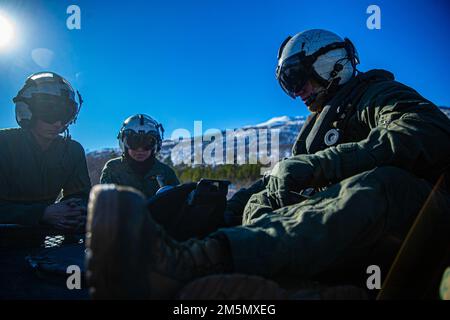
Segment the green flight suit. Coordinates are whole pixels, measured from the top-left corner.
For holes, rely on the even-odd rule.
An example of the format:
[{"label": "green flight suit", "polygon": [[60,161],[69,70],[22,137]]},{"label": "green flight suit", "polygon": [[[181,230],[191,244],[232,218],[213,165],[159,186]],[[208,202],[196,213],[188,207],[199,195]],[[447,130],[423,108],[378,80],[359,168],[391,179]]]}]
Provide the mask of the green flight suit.
[{"label": "green flight suit", "polygon": [[63,200],[70,198],[81,198],[87,204],[91,184],[88,173],[84,150],[82,146],[74,140],[57,137],[46,151],[42,150],[29,130],[17,128],[13,129],[0,129],[0,224],[38,225],[46,207],[53,204],[62,190]]},{"label": "green flight suit", "polygon": [[156,194],[157,190],[159,189],[159,185],[156,176],[161,175],[164,180],[164,184],[174,186],[180,183],[173,169],[166,165],[156,159],[148,172],[143,175],[139,174],[134,170],[133,170],[124,157],[120,157],[118,158],[112,159],[106,163],[101,175],[100,182],[103,184],[115,184],[133,187],[134,188],[142,192],[145,196],[150,197]]},{"label": "green flight suit", "polygon": [[[220,230],[229,240],[235,271],[266,276],[293,275],[299,277],[310,277],[353,261],[367,254],[385,235],[392,234],[404,237],[415,217],[423,205],[439,175],[447,169],[450,163],[450,120],[437,107],[410,88],[395,81],[390,73],[378,70],[366,73],[372,80],[353,103],[354,111],[343,130],[344,136],[342,143],[307,155],[304,139],[299,139],[294,146],[292,157],[281,161],[271,172],[271,177],[260,180],[248,190],[242,190],[229,201],[227,209],[242,215],[242,226]],[[279,200],[291,191],[297,192],[306,187],[313,187],[318,191],[305,200],[279,207]],[[444,214],[450,212],[450,196],[447,190],[438,190],[437,200],[431,204],[432,208]],[[359,84],[358,79],[353,79],[337,92],[332,103],[343,101]],[[280,189],[273,188],[278,184]]]}]

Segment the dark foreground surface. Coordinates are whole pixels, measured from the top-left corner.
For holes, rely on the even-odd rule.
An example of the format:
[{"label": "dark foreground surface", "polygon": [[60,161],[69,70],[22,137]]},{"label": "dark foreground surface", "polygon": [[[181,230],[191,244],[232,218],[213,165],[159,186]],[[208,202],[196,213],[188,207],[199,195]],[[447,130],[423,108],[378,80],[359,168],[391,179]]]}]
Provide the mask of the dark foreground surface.
[{"label": "dark foreground surface", "polygon": [[[53,230],[43,229],[31,231],[28,227],[5,225],[0,225],[0,299],[90,299],[84,281],[84,235],[61,235]],[[69,266],[75,266],[79,268],[80,289],[69,289],[66,280],[76,272],[67,272]],[[75,279],[69,283],[76,284]]]}]

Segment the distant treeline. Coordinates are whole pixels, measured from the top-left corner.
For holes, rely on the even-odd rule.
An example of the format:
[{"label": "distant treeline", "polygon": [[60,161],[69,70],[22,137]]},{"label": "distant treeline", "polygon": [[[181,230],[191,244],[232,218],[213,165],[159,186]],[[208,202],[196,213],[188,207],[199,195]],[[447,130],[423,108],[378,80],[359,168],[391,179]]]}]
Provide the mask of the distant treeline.
[{"label": "distant treeline", "polygon": [[[174,166],[170,160],[170,158],[164,160],[159,159],[174,169],[181,183],[193,182],[197,182],[202,178],[226,180],[231,181],[235,188],[239,188],[247,186],[261,177],[261,164],[229,165],[207,166],[190,167],[188,166]],[[92,153],[87,155],[87,163],[90,177],[92,184],[98,184],[99,182],[102,169],[107,161],[120,155],[120,154],[114,151],[97,154]]]},{"label": "distant treeline", "polygon": [[191,167],[185,166],[175,166],[174,169],[178,177],[182,183],[191,182],[197,182],[202,178],[226,180],[230,180],[233,184],[242,186],[247,185],[261,177],[261,165],[255,164],[246,164],[244,165],[220,165],[212,167],[208,166]]}]

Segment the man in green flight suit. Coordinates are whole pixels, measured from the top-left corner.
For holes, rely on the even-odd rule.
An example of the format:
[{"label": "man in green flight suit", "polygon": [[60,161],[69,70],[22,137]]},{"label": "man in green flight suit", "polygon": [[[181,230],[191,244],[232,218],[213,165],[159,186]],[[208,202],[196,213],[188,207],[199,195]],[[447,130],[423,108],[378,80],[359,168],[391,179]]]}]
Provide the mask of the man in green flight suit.
[{"label": "man in green flight suit", "polygon": [[[92,236],[88,244],[90,255],[88,267],[92,273],[89,282],[95,293],[93,297],[124,297],[171,298],[188,282],[207,275],[226,273],[239,273],[261,276],[271,279],[286,276],[296,279],[308,279],[337,267],[354,265],[386,236],[392,234],[403,238],[426,200],[439,176],[448,169],[450,161],[450,121],[437,107],[414,90],[396,81],[391,73],[383,70],[373,70],[365,73],[357,72],[358,55],[350,40],[341,38],[332,32],[314,29],[287,38],[280,48],[278,56],[277,78],[283,90],[293,98],[300,97],[312,113],[303,127],[293,149],[293,156],[279,162],[270,173],[247,190],[240,191],[230,202],[227,209],[234,218],[241,216],[242,225],[218,230],[205,239],[176,242],[148,215],[144,200],[140,195],[125,189],[93,189],[89,215],[91,220],[88,229]],[[436,200],[429,204],[435,212],[447,213],[450,207],[450,196],[447,190],[436,190]],[[133,247],[118,243],[110,233],[112,227],[125,239],[132,239]],[[123,274],[120,279],[114,278],[114,285],[109,282],[115,274]]]},{"label": "man in green flight suit", "polygon": [[125,120],[119,132],[118,137],[120,147],[123,153],[121,157],[113,159],[107,162],[104,168],[100,179],[102,184],[114,184],[132,187],[140,191],[147,197],[155,195],[158,190],[163,187],[179,185],[179,182],[173,169],[159,161],[156,157],[162,146],[162,139],[163,129],[162,125],[147,115],[139,114],[130,117]]},{"label": "man in green flight suit", "polygon": [[[87,200],[91,186],[87,168],[84,150],[79,143],[71,139],[68,133],[68,126],[76,121],[82,102],[81,97],[64,78],[52,72],[39,72],[28,77],[24,86],[13,100],[15,104],[16,120],[21,128],[4,129],[0,130],[0,223],[34,226],[44,225],[67,231],[72,231],[82,227],[85,222]],[[55,200],[62,194],[61,200],[55,204]]]}]

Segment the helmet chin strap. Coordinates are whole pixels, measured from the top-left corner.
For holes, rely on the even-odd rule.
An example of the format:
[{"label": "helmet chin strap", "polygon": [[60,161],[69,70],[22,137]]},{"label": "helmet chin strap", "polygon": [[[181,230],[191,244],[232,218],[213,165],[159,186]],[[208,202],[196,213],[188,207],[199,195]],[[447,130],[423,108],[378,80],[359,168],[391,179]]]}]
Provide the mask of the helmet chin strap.
[{"label": "helmet chin strap", "polygon": [[71,140],[71,137],[68,126],[66,126],[62,132],[64,134],[63,136],[64,140]]},{"label": "helmet chin strap", "polygon": [[335,93],[337,88],[338,88],[338,84],[340,80],[340,77],[336,77],[331,80],[326,88],[322,88],[318,91],[310,95],[308,99],[305,102],[305,104],[311,112],[320,112],[323,107],[323,104],[329,99],[331,95]]},{"label": "helmet chin strap", "polygon": [[305,102],[306,105],[308,106],[312,105],[317,98],[319,94],[324,93],[322,92],[326,92],[326,89],[322,89],[315,93],[311,94]]}]

